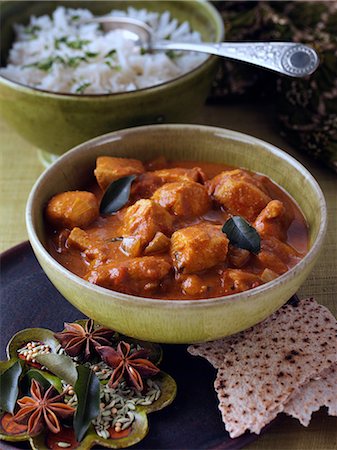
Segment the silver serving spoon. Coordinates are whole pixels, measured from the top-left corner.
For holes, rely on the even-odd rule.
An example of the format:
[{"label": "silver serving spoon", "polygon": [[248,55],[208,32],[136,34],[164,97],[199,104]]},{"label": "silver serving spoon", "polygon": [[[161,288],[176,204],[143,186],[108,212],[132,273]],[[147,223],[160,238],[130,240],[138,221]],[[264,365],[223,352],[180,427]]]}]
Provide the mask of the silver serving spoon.
[{"label": "silver serving spoon", "polygon": [[210,43],[192,43],[178,42],[163,40],[156,42],[153,39],[153,30],[145,23],[136,19],[125,17],[102,16],[79,22],[79,24],[88,23],[101,23],[104,32],[108,32],[115,29],[119,29],[123,30],[125,38],[132,40],[138,46],[150,52],[155,51],[166,51],[170,50],[191,51],[211,54],[249,63],[293,77],[303,77],[312,74],[317,68],[319,64],[319,58],[315,50],[307,45],[289,42],[232,42]]}]

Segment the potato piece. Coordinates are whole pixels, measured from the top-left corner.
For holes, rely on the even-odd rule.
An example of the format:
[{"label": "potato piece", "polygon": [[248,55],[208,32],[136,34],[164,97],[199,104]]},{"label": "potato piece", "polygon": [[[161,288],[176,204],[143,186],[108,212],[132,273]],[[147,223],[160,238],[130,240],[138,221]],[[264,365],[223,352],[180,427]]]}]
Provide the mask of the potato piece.
[{"label": "potato piece", "polygon": [[139,256],[141,255],[142,251],[142,245],[140,237],[130,236],[132,237],[126,237],[122,239],[122,242],[120,248],[126,255],[134,257]]},{"label": "potato piece", "polygon": [[259,276],[253,273],[248,272],[244,270],[236,269],[226,269],[222,275],[224,289],[226,294],[233,294],[241,292],[257,287],[263,283]]},{"label": "potato piece", "polygon": [[276,238],[269,236],[261,240],[261,250],[259,254],[255,256],[260,264],[264,267],[270,269],[280,275],[284,273],[291,267],[300,261],[301,257],[297,251],[292,247],[287,244],[282,242]]},{"label": "potato piece", "polygon": [[55,195],[48,203],[46,210],[46,217],[49,223],[57,228],[66,228],[71,229],[75,227],[85,228],[99,216],[99,207],[95,195],[90,192],[80,191],[68,191]]},{"label": "potato piece", "polygon": [[133,205],[127,208],[123,220],[123,226],[121,232],[122,236],[125,237],[132,236],[140,238],[141,246],[142,249],[152,240],[157,232],[161,232],[166,235],[170,236],[173,230],[173,217],[161,206],[149,199],[143,199],[138,201]]},{"label": "potato piece", "polygon": [[107,248],[104,242],[98,239],[92,240],[89,236],[87,232],[77,227],[72,229],[67,240],[67,246],[81,251],[85,253],[89,260],[96,259],[103,260],[106,252]]},{"label": "potato piece", "polygon": [[77,249],[81,251],[85,251],[87,249],[91,246],[91,241],[87,232],[77,227],[75,227],[71,232],[68,237],[67,242],[67,246],[73,248]]},{"label": "potato piece", "polygon": [[127,261],[106,264],[102,265],[88,273],[85,278],[90,282],[107,288],[127,293],[139,295],[144,295],[148,292],[157,288],[163,278],[168,275],[172,267],[168,259],[163,257],[146,256],[139,258],[134,258]]},{"label": "potato piece", "polygon": [[282,261],[279,257],[272,252],[270,251],[263,250],[258,254],[257,258],[259,262],[260,262],[262,266],[270,269],[279,275],[283,274],[283,273],[287,272],[288,268],[287,264]]},{"label": "potato piece", "polygon": [[179,168],[175,168],[167,169],[157,170],[151,173],[157,176],[161,179],[163,183],[168,183],[186,181],[193,181],[202,183],[205,181],[206,177],[204,173],[201,168],[195,167],[191,169],[187,168],[181,168],[177,167]]},{"label": "potato piece", "polygon": [[271,200],[267,205],[260,213],[256,219],[253,225],[260,235],[261,237],[269,235],[274,237],[282,241],[285,241],[287,237],[287,231],[290,221],[285,208],[282,202],[278,200]]},{"label": "potato piece", "polygon": [[119,158],[106,156],[102,156],[97,158],[96,164],[96,168],[94,171],[95,176],[100,187],[103,191],[114,181],[125,176],[131,175],[135,174],[135,175],[143,173],[145,170],[143,165],[141,161],[133,159],[123,158]]},{"label": "potato piece", "polygon": [[209,194],[213,196],[217,202],[221,204],[231,215],[239,215],[252,222],[266,205],[272,200],[261,188],[257,186],[258,182],[246,172],[237,169],[237,170],[223,172],[212,179],[207,184]]},{"label": "potato piece", "polygon": [[266,268],[261,275],[261,278],[264,283],[270,282],[271,281],[277,278],[279,275],[275,272],[267,268]]},{"label": "potato piece", "polygon": [[228,249],[228,239],[221,230],[221,226],[214,225],[209,223],[203,223],[194,226],[190,226],[179,230],[174,233],[171,238],[171,255],[173,264],[177,271],[186,274],[197,272],[212,267],[221,262],[225,261]]},{"label": "potato piece", "polygon": [[162,233],[161,232],[157,232],[152,240],[147,246],[144,251],[144,255],[149,255],[158,253],[162,253],[168,251],[171,242],[170,238],[169,238]]},{"label": "potato piece", "polygon": [[247,250],[245,249],[239,248],[233,245],[229,245],[228,256],[228,257],[230,264],[237,268],[241,268],[242,267],[247,263],[250,258],[251,253]]},{"label": "potato piece", "polygon": [[207,212],[211,205],[211,200],[207,193],[206,188],[201,184],[191,181],[185,181],[183,182],[178,182],[166,184],[160,188],[153,194],[152,199],[173,214],[177,216],[187,217],[200,216]]}]

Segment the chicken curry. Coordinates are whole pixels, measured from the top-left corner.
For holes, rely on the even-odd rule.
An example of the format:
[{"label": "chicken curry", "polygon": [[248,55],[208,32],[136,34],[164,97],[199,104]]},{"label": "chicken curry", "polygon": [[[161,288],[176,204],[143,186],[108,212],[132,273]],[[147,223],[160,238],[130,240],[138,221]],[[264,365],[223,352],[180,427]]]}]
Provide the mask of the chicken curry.
[{"label": "chicken curry", "polygon": [[[167,161],[162,157],[144,164],[138,160],[102,156],[97,159],[95,174],[96,181],[84,191],[74,191],[57,194],[48,203],[45,211],[49,250],[53,257],[66,268],[89,282],[112,290],[144,297],[167,299],[202,299],[233,294],[257,287],[274,279],[284,273],[300,261],[308,250],[308,231],[304,217],[295,202],[279,187],[265,176],[220,164],[189,161]],[[260,251],[255,254],[234,244],[222,230],[224,224],[231,216],[240,216],[255,228],[260,238]],[[100,214],[100,203],[103,195],[111,183],[129,175],[134,175],[127,203],[118,211],[110,215]]]}]

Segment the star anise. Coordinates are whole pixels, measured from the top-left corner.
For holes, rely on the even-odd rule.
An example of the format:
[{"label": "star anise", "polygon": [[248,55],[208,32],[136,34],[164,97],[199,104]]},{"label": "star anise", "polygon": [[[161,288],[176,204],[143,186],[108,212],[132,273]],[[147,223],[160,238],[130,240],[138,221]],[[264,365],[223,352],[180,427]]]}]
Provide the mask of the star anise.
[{"label": "star anise", "polygon": [[143,391],[144,387],[143,378],[153,376],[160,371],[152,362],[144,358],[148,356],[148,352],[145,348],[131,353],[131,345],[121,340],[118,345],[116,350],[111,347],[105,346],[98,347],[96,348],[105,363],[114,369],[113,373],[109,381],[109,386],[115,388],[119,383],[123,376],[139,391]]},{"label": "star anise", "polygon": [[96,353],[96,347],[104,345],[111,345],[110,340],[114,336],[114,331],[104,327],[95,328],[93,320],[89,319],[86,323],[84,327],[77,323],[65,323],[65,329],[61,332],[54,334],[55,338],[59,341],[66,352],[72,357],[81,356],[85,362],[94,354]]},{"label": "star anise", "polygon": [[58,433],[61,429],[59,421],[59,418],[66,419],[72,416],[75,410],[70,406],[60,401],[65,396],[65,390],[63,393],[53,396],[53,386],[50,386],[46,392],[44,392],[39,382],[34,379],[32,379],[30,390],[31,396],[26,396],[18,400],[17,402],[20,408],[13,418],[13,420],[20,423],[24,422],[27,423],[27,431],[29,435],[34,435],[39,433],[45,425],[52,433]]}]

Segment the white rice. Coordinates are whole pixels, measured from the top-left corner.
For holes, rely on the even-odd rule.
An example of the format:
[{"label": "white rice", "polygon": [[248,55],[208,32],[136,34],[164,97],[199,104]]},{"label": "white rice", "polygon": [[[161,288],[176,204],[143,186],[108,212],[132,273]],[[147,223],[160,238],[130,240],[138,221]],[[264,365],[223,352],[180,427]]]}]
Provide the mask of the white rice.
[{"label": "white rice", "polygon": [[[202,63],[207,57],[207,55],[187,52],[159,52],[151,54],[145,53],[130,40],[124,38],[122,30],[115,30],[105,34],[97,23],[78,25],[79,20],[92,18],[93,14],[89,10],[58,7],[50,17],[46,15],[38,17],[32,16],[28,26],[16,25],[15,29],[17,37],[10,51],[7,66],[0,69],[0,74],[14,81],[36,88],[54,92],[80,94],[100,94],[130,91],[157,85],[177,77],[191,70]],[[162,14],[148,11],[144,9],[138,10],[130,7],[125,11],[112,11],[110,15],[119,16],[125,15],[145,21],[154,31],[154,38],[190,42],[201,42],[200,33],[191,30],[188,21],[181,24],[166,11]]]}]

